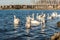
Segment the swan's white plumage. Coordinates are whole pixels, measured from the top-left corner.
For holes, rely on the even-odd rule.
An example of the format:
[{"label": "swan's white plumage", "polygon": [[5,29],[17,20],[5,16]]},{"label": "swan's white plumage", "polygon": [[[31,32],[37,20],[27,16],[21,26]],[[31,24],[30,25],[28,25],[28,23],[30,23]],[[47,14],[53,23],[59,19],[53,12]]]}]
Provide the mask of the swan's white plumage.
[{"label": "swan's white plumage", "polygon": [[14,16],[14,24],[17,24],[15,25],[19,24],[20,21],[18,17],[17,19],[15,15]]}]

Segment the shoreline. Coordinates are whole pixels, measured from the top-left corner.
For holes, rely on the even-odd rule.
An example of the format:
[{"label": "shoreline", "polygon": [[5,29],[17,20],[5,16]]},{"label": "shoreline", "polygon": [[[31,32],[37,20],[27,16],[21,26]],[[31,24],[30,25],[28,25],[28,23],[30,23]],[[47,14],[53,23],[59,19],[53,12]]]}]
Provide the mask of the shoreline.
[{"label": "shoreline", "polygon": [[1,10],[60,10],[60,9],[0,9]]}]

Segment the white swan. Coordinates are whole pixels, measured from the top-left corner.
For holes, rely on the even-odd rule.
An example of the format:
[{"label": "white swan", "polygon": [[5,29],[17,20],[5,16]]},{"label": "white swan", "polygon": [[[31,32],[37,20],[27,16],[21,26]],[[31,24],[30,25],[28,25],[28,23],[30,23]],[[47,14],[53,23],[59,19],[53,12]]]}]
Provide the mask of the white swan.
[{"label": "white swan", "polygon": [[53,12],[52,16],[55,17],[60,17],[60,14],[57,14],[57,12]]},{"label": "white swan", "polygon": [[25,25],[28,30],[31,26],[30,23],[31,25],[30,20],[30,16],[29,16],[27,17],[26,18],[26,24]]},{"label": "white swan", "polygon": [[45,14],[42,15],[44,19],[46,16]]},{"label": "white swan", "polygon": [[60,13],[59,15],[56,16],[59,17],[60,17]]},{"label": "white swan", "polygon": [[31,26],[37,26],[41,23],[39,21],[35,20],[34,19],[34,14],[32,14],[31,22]]},{"label": "white swan", "polygon": [[37,13],[37,18],[36,16],[37,20],[41,21],[45,19],[46,15],[42,13],[43,14],[39,15]]},{"label": "white swan", "polygon": [[37,20],[41,21],[40,20],[42,19],[42,15],[38,15],[37,18]]},{"label": "white swan", "polygon": [[32,19],[30,16],[31,20],[34,20],[34,12],[32,15]]},{"label": "white swan", "polygon": [[37,26],[41,23],[39,21],[35,20],[31,20],[31,26]]},{"label": "white swan", "polygon": [[36,18],[39,22],[41,19],[41,15],[38,15],[38,12]]},{"label": "white swan", "polygon": [[50,19],[51,21],[52,18],[48,13],[47,19]]},{"label": "white swan", "polygon": [[40,24],[40,22],[36,20],[34,20],[34,14],[32,14],[32,17],[28,16],[27,18],[26,16],[26,26],[25,24],[26,28],[30,28],[32,26],[36,26]]},{"label": "white swan", "polygon": [[18,25],[20,21],[20,19],[18,18],[16,18],[15,14],[14,16],[14,25]]},{"label": "white swan", "polygon": [[51,16],[54,18],[57,17],[57,12],[53,12]]}]

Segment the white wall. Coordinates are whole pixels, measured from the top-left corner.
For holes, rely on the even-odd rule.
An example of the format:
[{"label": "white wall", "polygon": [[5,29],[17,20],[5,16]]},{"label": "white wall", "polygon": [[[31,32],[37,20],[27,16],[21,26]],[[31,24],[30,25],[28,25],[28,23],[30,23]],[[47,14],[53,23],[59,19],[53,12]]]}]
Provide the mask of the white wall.
[{"label": "white wall", "polygon": [[30,0],[0,0],[0,5],[11,5],[15,4],[26,5],[32,4],[32,1]]},{"label": "white wall", "polygon": [[[17,5],[15,4],[26,5],[32,5],[38,3],[39,4],[41,4],[37,2],[42,0],[0,0],[0,5],[15,5],[13,4]],[[60,0],[55,0],[59,2]],[[47,1],[48,0],[46,0],[46,1]],[[51,1],[52,0],[50,0],[50,1]]]}]

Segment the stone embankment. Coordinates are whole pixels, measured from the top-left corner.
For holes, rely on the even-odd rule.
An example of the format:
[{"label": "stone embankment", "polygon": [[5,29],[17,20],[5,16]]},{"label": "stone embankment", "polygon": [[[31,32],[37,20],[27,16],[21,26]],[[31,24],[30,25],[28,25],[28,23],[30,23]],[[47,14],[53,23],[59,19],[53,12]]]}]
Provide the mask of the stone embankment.
[{"label": "stone embankment", "polygon": [[0,9],[32,9],[43,10],[58,10],[56,9],[60,10],[60,5],[2,5],[1,7],[0,5]]}]

